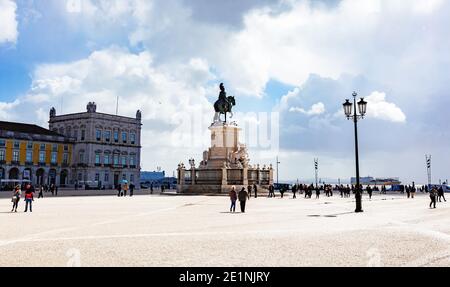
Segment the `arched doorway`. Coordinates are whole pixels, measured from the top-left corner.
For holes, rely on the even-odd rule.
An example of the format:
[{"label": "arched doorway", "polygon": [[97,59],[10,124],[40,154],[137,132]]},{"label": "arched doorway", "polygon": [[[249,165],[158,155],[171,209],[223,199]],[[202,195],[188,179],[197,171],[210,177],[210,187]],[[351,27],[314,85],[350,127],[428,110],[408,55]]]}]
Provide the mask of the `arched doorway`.
[{"label": "arched doorway", "polygon": [[32,181],[32,170],[29,168],[25,168],[27,169],[24,169],[23,173],[23,177],[21,177],[25,180],[29,180]]},{"label": "arched doorway", "polygon": [[3,179],[5,179],[5,172],[4,168],[0,167],[0,180]]},{"label": "arched doorway", "polygon": [[66,170],[62,170],[60,176],[60,186],[66,186],[67,184],[68,175],[68,171]]},{"label": "arched doorway", "polygon": [[48,183],[51,185],[52,184],[56,185],[56,179],[57,173],[55,169],[50,169],[49,174]]},{"label": "arched doorway", "polygon": [[9,179],[12,180],[18,180],[19,178],[19,169],[17,168],[12,168],[9,172]]},{"label": "arched doorway", "polygon": [[36,184],[39,185],[43,185],[44,183],[44,176],[45,172],[44,169],[41,168],[36,171]]}]

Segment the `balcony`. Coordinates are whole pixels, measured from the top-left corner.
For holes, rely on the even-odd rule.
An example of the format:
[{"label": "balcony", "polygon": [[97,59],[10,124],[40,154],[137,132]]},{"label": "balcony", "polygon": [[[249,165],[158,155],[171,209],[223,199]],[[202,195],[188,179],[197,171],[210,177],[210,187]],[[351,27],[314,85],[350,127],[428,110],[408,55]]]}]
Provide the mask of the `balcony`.
[{"label": "balcony", "polygon": [[58,163],[57,162],[53,162],[49,165],[52,167],[57,167],[58,165]]},{"label": "balcony", "polygon": [[43,167],[47,166],[46,165],[46,163],[44,162],[40,162],[39,161],[38,166]]},{"label": "balcony", "polygon": [[16,166],[20,165],[20,162],[19,161],[11,161],[11,165],[18,165]]},{"label": "balcony", "polygon": [[32,166],[35,164],[31,161],[26,161],[25,164],[27,166]]}]

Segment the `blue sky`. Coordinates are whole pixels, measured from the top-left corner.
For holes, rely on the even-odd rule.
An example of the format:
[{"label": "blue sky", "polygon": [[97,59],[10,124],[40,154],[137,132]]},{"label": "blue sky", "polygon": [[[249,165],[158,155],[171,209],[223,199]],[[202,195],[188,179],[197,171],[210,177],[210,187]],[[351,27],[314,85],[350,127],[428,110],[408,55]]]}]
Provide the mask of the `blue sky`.
[{"label": "blue sky", "polygon": [[[320,157],[322,178],[348,178],[353,175],[353,137],[351,124],[343,117],[341,104],[355,90],[369,102],[367,118],[360,123],[361,174],[377,176],[398,176],[407,181],[425,181],[424,154],[434,154],[433,169],[435,181],[448,178],[447,163],[449,159],[447,124],[450,116],[444,110],[449,103],[448,90],[450,71],[449,2],[440,0],[375,0],[309,1],[305,0],[217,1],[68,0],[64,1],[0,0],[0,119],[35,123],[45,126],[49,109],[53,106],[64,113],[84,110],[87,101],[97,101],[100,111],[115,112],[115,97],[120,96],[120,113],[133,117],[137,109],[142,109],[144,118],[142,168],[150,170],[162,165],[170,174],[178,163],[192,156],[199,158],[208,144],[206,130],[212,117],[211,103],[217,98],[219,82],[224,82],[228,92],[237,98],[237,119],[243,127],[247,121],[264,128],[258,113],[277,113],[279,117],[279,147],[267,150],[257,145],[250,148],[251,163],[274,163],[276,154],[283,161],[279,176],[285,180],[313,178],[312,158]],[[177,139],[186,137],[207,139],[193,146]],[[186,121],[196,123],[194,127],[182,128]],[[202,121],[194,121],[197,115],[205,116]]]}]

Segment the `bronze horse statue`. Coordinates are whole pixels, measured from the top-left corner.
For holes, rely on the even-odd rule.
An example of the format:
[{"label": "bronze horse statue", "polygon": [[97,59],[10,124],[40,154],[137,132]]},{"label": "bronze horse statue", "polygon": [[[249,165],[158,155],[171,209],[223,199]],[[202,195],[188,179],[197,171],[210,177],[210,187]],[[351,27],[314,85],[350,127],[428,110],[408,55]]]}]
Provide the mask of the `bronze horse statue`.
[{"label": "bronze horse statue", "polygon": [[225,115],[225,123],[227,120],[227,113],[231,113],[231,119],[233,116],[232,109],[236,104],[235,99],[232,95],[227,97],[223,83],[220,84],[220,89],[221,91],[219,95],[219,99],[215,102],[214,107],[216,113],[214,118],[214,122],[216,122],[220,121],[220,115],[223,114]]}]

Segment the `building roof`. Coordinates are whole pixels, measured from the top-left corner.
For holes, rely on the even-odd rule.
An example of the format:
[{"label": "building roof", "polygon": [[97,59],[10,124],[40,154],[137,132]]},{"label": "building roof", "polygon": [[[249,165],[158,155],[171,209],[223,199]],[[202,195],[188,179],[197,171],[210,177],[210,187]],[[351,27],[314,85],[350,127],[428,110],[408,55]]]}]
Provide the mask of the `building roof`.
[{"label": "building roof", "polygon": [[4,130],[9,131],[24,133],[35,134],[53,136],[64,136],[57,133],[36,125],[30,124],[21,123],[0,121],[0,130]]}]

